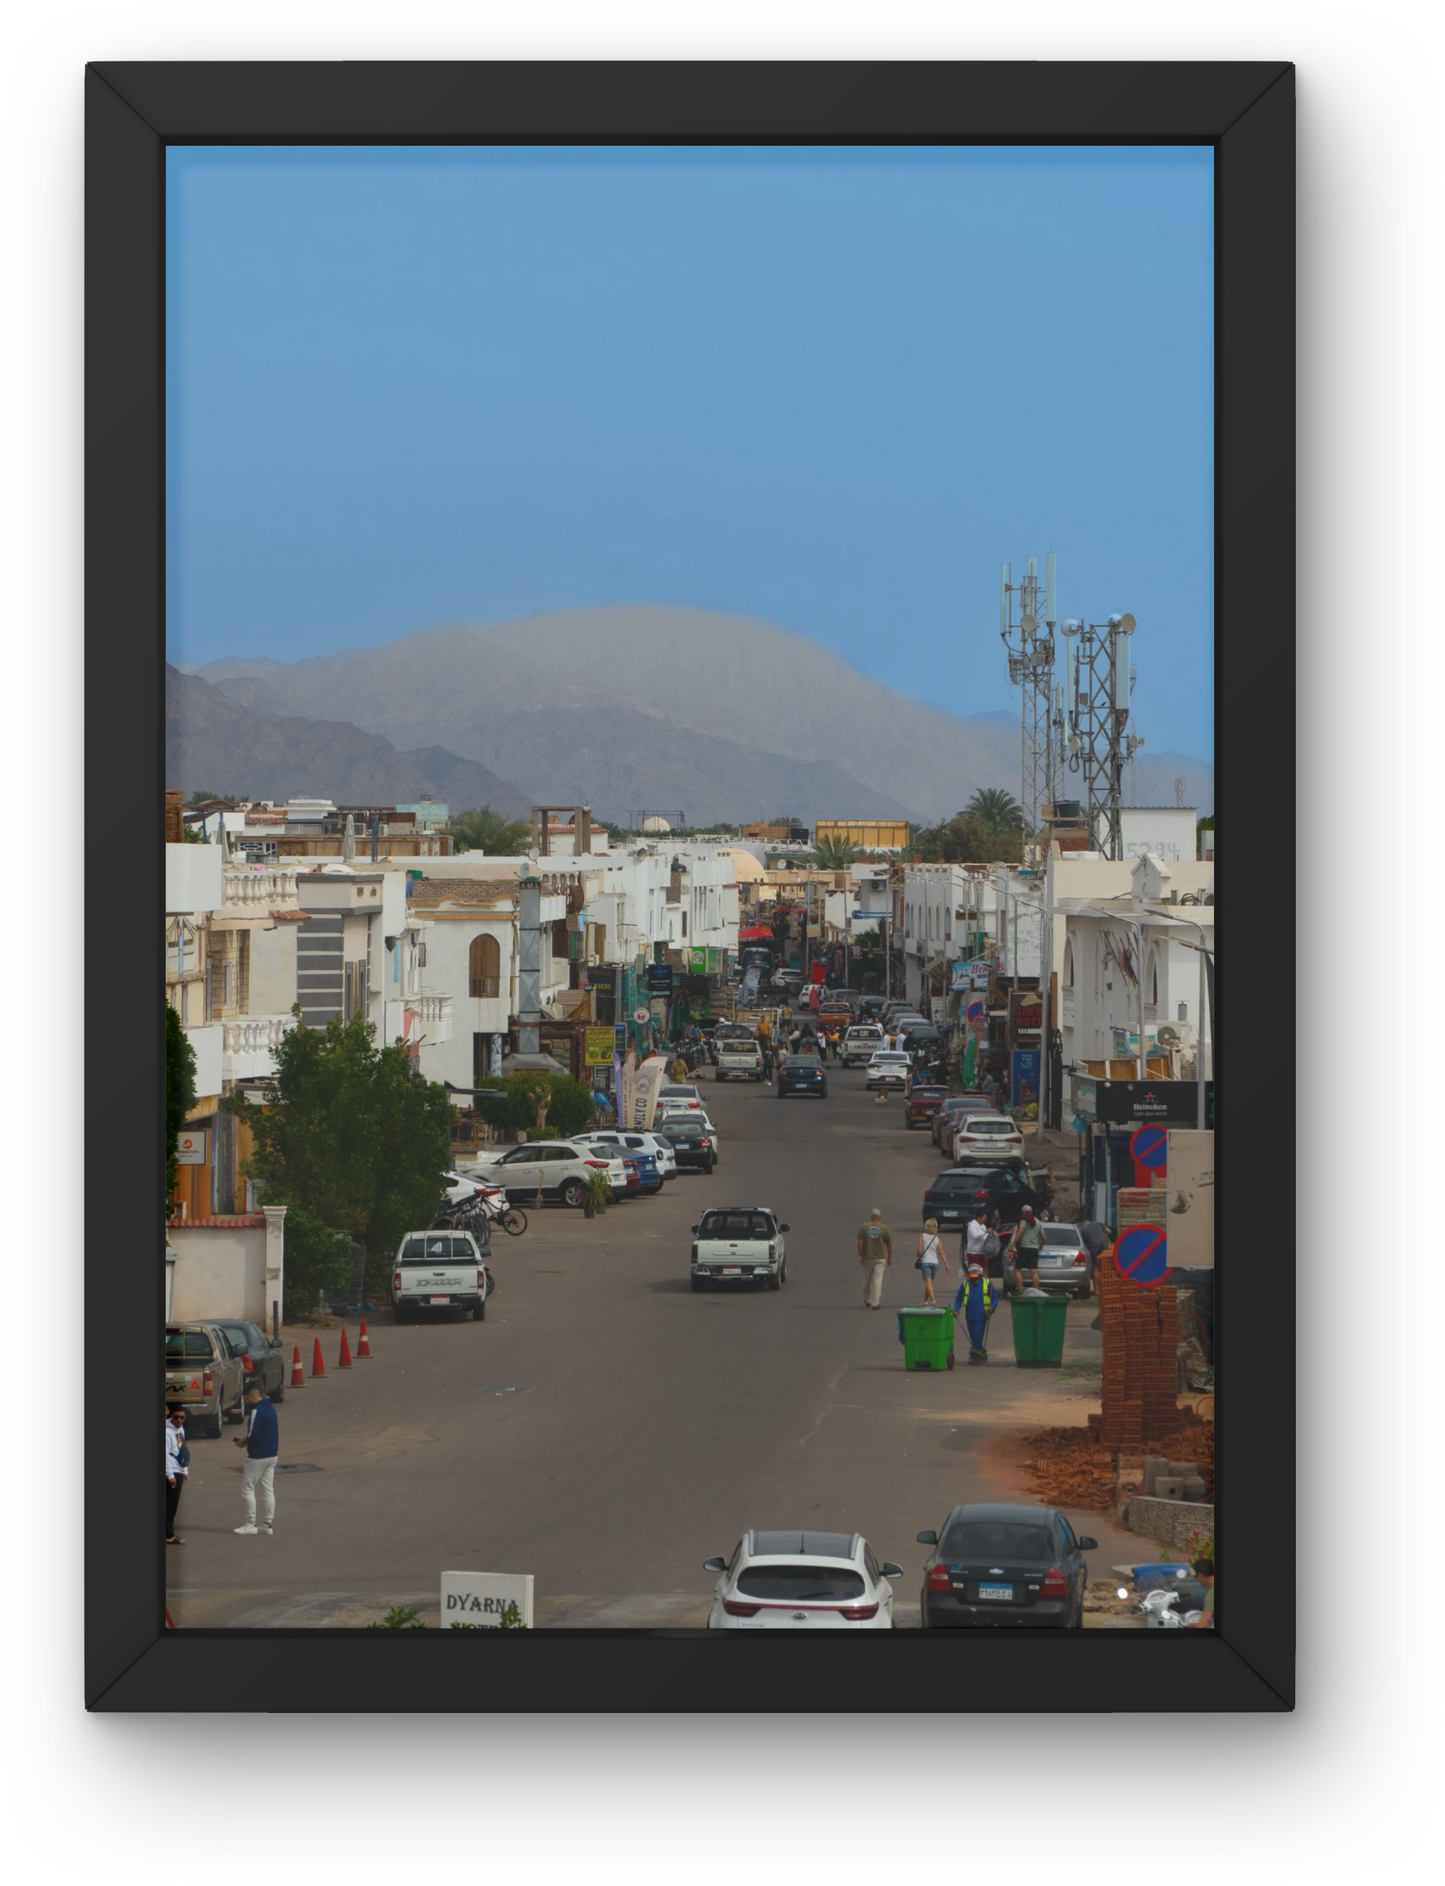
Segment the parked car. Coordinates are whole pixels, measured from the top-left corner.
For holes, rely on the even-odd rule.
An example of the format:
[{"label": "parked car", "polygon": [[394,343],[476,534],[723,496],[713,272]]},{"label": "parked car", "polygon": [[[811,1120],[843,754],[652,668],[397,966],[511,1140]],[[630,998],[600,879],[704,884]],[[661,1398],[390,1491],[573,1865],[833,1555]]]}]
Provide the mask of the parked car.
[{"label": "parked car", "polygon": [[[1010,1232],[1024,1203],[1033,1206],[1037,1214],[1043,1211],[1042,1199],[1014,1167],[955,1167],[938,1175],[924,1194],[921,1217],[936,1217],[941,1227],[961,1228],[982,1205],[992,1222],[995,1213]],[[995,1259],[990,1266],[991,1275],[1001,1275],[1001,1264]]]},{"label": "parked car", "polygon": [[700,1118],[695,1115],[676,1114],[665,1117],[658,1131],[670,1142],[679,1168],[698,1169],[711,1173],[718,1161],[711,1137]]},{"label": "parked car", "polygon": [[859,1016],[867,1016],[876,1019],[880,1018],[887,1004],[886,998],[878,995],[867,995],[862,998],[859,1004]]},{"label": "parked car", "polygon": [[[642,1195],[653,1195],[662,1191],[663,1182],[656,1158],[649,1152],[627,1151],[622,1154],[625,1167],[638,1179],[638,1189]],[[629,1181],[628,1193],[634,1189]]]},{"label": "parked car", "polygon": [[679,1119],[696,1121],[701,1124],[705,1133],[709,1136],[715,1161],[720,1159],[720,1136],[713,1121],[705,1108],[699,1107],[695,1109],[685,1109],[674,1111],[669,1108],[664,1114],[657,1130],[663,1132],[671,1121]]},{"label": "parked car", "polygon": [[948,1087],[939,1085],[927,1085],[919,1083],[908,1089],[905,1097],[904,1124],[910,1130],[919,1125],[929,1125],[933,1115],[948,1097]]},{"label": "parked car", "polygon": [[865,1077],[865,1087],[873,1090],[893,1088],[901,1092],[907,1089],[911,1076],[911,1064],[906,1053],[882,1049],[875,1052],[868,1062]]},{"label": "parked car", "polygon": [[732,1207],[710,1209],[692,1229],[691,1280],[693,1290],[702,1290],[715,1281],[759,1283],[777,1291],[787,1279],[786,1236],[789,1227],[779,1222],[770,1207]]},{"label": "parked car", "polygon": [[991,1113],[995,1111],[991,1097],[975,1092],[951,1095],[934,1115],[931,1123],[934,1140],[945,1152],[950,1148],[953,1125],[960,1114],[980,1112]]},{"label": "parked car", "polygon": [[471,1311],[475,1321],[482,1322],[493,1283],[486,1261],[491,1251],[484,1223],[473,1230],[418,1230],[402,1237],[393,1266],[391,1297],[397,1323],[408,1323],[434,1311],[445,1311],[449,1319],[457,1311]]},{"label": "parked car", "polygon": [[620,1156],[591,1150],[569,1140],[531,1142],[525,1145],[486,1151],[479,1155],[478,1176],[485,1177],[493,1171],[512,1197],[531,1196],[554,1200],[570,1207],[581,1207],[585,1200],[587,1179],[594,1170],[604,1172],[615,1197],[623,1196],[627,1190],[626,1173]]},{"label": "parked car", "polygon": [[165,1402],[182,1404],[189,1418],[194,1415],[198,1431],[219,1439],[226,1421],[239,1422],[244,1418],[243,1395],[248,1378],[240,1353],[220,1327],[208,1322],[168,1323],[165,1328]]},{"label": "parked car", "polygon": [[737,1078],[760,1082],[764,1079],[764,1067],[761,1047],[755,1035],[746,1034],[741,1036],[731,1036],[718,1042],[715,1080],[720,1082]]},{"label": "parked car", "polygon": [[626,1157],[634,1153],[649,1153],[657,1160],[660,1177],[664,1181],[676,1176],[676,1161],[670,1143],[659,1134],[634,1132],[615,1129],[574,1136],[573,1143],[607,1152],[608,1156]]},{"label": "parked car", "polygon": [[1023,1158],[1025,1150],[1023,1136],[1016,1123],[1010,1118],[996,1114],[967,1114],[960,1117],[953,1132],[951,1151],[955,1165],[976,1158],[988,1163],[995,1163],[1001,1158]]},{"label": "parked car", "polygon": [[811,1094],[817,1097],[827,1097],[827,1078],[817,1053],[800,1053],[788,1056],[779,1064],[777,1080],[777,1097],[781,1098],[798,1093]]},{"label": "parked car", "polygon": [[917,1540],[934,1548],[925,1563],[921,1599],[923,1628],[1019,1626],[1081,1628],[1088,1571],[1083,1554],[1098,1548],[1095,1538],[1076,1535],[1065,1514],[1053,1507],[982,1503],[954,1507],[940,1532],[919,1531]]},{"label": "parked car", "polygon": [[[951,1158],[955,1158],[955,1143],[961,1123],[981,1113],[993,1114],[995,1110],[994,1101],[988,1100],[967,1106],[953,1115],[940,1132],[940,1145],[943,1152]],[[1016,1151],[1007,1155],[1012,1159],[1020,1156]]]},{"label": "parked car", "polygon": [[258,1386],[267,1397],[278,1403],[284,1400],[287,1372],[283,1343],[267,1336],[263,1329],[253,1321],[228,1319],[217,1324],[226,1335],[233,1350],[240,1354],[247,1379],[245,1387]]},{"label": "parked car", "polygon": [[1046,1221],[1041,1224],[1042,1242],[1039,1252],[1038,1268],[1041,1286],[1047,1284],[1085,1296],[1092,1295],[1094,1282],[1094,1263],[1075,1225]]},{"label": "parked car", "polygon": [[658,1104],[684,1105],[702,1109],[705,1105],[701,1089],[697,1084],[688,1083],[665,1082],[658,1088]]},{"label": "parked car", "polygon": [[866,1540],[857,1534],[775,1530],[747,1532],[728,1560],[720,1556],[704,1560],[704,1570],[718,1574],[708,1628],[739,1629],[891,1629],[893,1625],[893,1589],[890,1580],[905,1575],[898,1564],[877,1561]]}]

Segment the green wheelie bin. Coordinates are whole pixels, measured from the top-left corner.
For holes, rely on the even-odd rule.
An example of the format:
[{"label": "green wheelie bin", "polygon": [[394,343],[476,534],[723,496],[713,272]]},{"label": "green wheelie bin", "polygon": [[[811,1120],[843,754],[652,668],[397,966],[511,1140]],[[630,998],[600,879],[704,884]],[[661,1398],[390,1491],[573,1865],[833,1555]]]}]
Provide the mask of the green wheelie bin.
[{"label": "green wheelie bin", "polygon": [[932,1306],[899,1309],[897,1313],[898,1336],[905,1349],[905,1369],[951,1370],[954,1366],[954,1319],[950,1309]]},{"label": "green wheelie bin", "polygon": [[1068,1309],[1067,1295],[1016,1295],[1010,1299],[1015,1359],[1018,1367],[1056,1367],[1062,1364]]}]

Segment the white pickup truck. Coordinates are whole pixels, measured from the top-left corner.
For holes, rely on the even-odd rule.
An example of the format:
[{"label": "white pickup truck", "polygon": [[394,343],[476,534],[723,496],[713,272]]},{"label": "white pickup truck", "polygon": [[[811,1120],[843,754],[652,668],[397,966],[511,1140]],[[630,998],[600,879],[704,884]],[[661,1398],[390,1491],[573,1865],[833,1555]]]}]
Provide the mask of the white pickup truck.
[{"label": "white pickup truck", "polygon": [[860,1064],[866,1065],[876,1051],[885,1045],[883,1030],[878,1024],[857,1024],[847,1029],[840,1047],[840,1058],[843,1065],[849,1067]]},{"label": "white pickup truck", "polygon": [[758,1081],[763,1079],[763,1056],[758,1040],[754,1035],[731,1034],[716,1041],[717,1061],[715,1079],[719,1082],[736,1078]]},{"label": "white pickup truck", "polygon": [[486,1260],[491,1251],[484,1226],[474,1231],[455,1229],[414,1231],[402,1238],[393,1267],[391,1294],[397,1323],[415,1322],[422,1313],[444,1312],[449,1319],[453,1312],[470,1310],[475,1321],[485,1320],[486,1301],[495,1286]]}]

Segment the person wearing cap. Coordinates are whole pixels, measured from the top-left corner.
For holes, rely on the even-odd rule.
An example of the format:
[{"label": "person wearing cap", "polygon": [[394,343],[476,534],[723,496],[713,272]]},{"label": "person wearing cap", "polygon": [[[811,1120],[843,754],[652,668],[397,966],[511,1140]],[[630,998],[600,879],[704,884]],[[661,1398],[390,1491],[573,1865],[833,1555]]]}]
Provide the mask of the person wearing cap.
[{"label": "person wearing cap", "polygon": [[859,1261],[865,1271],[863,1302],[865,1307],[875,1309],[880,1308],[884,1270],[892,1263],[892,1245],[891,1230],[882,1222],[880,1209],[875,1208],[870,1214],[868,1221],[860,1227],[857,1238]]},{"label": "person wearing cap", "polygon": [[1027,1270],[1031,1288],[1039,1289],[1038,1266],[1042,1232],[1032,1207],[1025,1204],[1021,1209],[1019,1222],[1010,1241],[1008,1252],[1013,1260],[1020,1279]]},{"label": "person wearing cap", "polygon": [[987,1361],[986,1341],[988,1321],[996,1306],[996,1298],[981,1261],[975,1259],[969,1261],[954,1304],[955,1314],[961,1314],[970,1340],[970,1362]]}]

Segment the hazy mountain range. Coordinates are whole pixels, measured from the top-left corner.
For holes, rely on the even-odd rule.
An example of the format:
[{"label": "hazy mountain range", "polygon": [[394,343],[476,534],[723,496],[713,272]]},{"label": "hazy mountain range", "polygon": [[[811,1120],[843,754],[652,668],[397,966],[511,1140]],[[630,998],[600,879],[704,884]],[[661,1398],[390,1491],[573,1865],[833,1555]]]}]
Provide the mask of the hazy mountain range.
[{"label": "hazy mountain range", "polygon": [[[616,820],[638,810],[684,811],[690,824],[789,812],[802,819],[876,815],[931,820],[956,813],[979,786],[1019,792],[1018,718],[993,712],[963,719],[895,692],[810,639],[752,618],[677,607],[641,605],[568,611],[499,624],[429,629],[376,649],[350,649],[289,664],[270,659],[221,659],[196,670],[235,714],[234,736],[301,761],[295,730],[269,746],[251,724],[303,717],[330,727],[339,760],[374,769],[404,765],[454,780],[431,795],[457,806],[482,801],[463,795],[460,766],[485,768],[512,802],[590,803],[600,818]],[[1212,765],[1162,752],[1137,765],[1138,802],[1173,804],[1175,777],[1185,778],[1185,802],[1213,808]],[[348,785],[316,783],[321,768],[307,764],[309,789],[361,799]],[[189,704],[176,716],[176,739],[191,741]],[[366,737],[382,736],[391,747],[364,749]],[[210,775],[199,783],[230,789]]]}]

